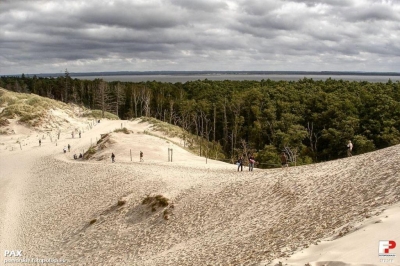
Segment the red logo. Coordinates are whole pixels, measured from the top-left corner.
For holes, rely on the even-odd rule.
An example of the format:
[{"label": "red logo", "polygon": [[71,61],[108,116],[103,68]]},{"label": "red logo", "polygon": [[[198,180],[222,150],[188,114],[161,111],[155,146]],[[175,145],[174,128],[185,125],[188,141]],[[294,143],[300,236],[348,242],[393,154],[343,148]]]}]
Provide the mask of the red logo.
[{"label": "red logo", "polygon": [[389,254],[391,249],[394,249],[396,246],[396,242],[392,240],[383,240],[379,241],[379,255],[382,256],[396,256],[393,254]]}]

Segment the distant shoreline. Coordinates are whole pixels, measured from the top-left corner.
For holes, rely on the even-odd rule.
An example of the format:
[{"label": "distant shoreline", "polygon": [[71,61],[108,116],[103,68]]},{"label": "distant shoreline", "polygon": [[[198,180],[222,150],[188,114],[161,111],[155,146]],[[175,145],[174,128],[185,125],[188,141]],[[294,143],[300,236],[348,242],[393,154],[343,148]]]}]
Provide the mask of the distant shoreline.
[{"label": "distant shoreline", "polygon": [[372,83],[381,82],[386,83],[389,79],[393,82],[400,81],[400,76],[356,75],[307,75],[297,74],[288,75],[283,74],[269,75],[245,74],[241,75],[237,74],[220,74],[198,75],[186,75],[126,75],[82,76],[70,76],[73,78],[84,80],[102,79],[108,82],[153,82],[151,81],[170,83],[179,83],[191,82],[200,80],[221,81],[229,80],[230,81],[256,81],[260,82],[269,80],[276,81],[292,81],[296,82],[305,78],[317,81],[324,81],[328,79],[362,82],[374,82]]},{"label": "distant shoreline", "polygon": [[[275,75],[303,75],[307,76],[314,75],[351,76],[400,76],[400,72],[373,72],[351,71],[117,71],[113,72],[71,72],[68,74],[72,77],[87,76],[123,76],[132,75],[136,76],[157,75],[179,76],[206,75]],[[55,77],[64,76],[66,73],[37,73],[35,74],[24,74],[27,77],[32,77],[36,75],[38,77]],[[22,74],[14,74],[12,75],[0,75],[0,77],[21,76]]]},{"label": "distant shoreline", "polygon": [[[201,80],[222,81],[226,80],[235,81],[264,81],[268,80],[277,81],[298,81],[305,78],[317,81],[324,81],[329,79],[338,80],[362,82],[378,82],[387,83],[389,79],[393,82],[400,81],[400,73],[388,72],[332,72],[324,71],[320,72],[294,71],[215,71],[151,71],[147,72],[100,72],[78,73],[68,73],[72,79],[89,80],[102,79],[108,82],[153,82],[151,81],[170,83],[182,83]],[[65,76],[65,73],[52,73],[50,74],[24,74],[25,77],[31,78],[35,76],[39,78],[55,78]],[[9,75],[1,77],[21,77],[21,75]]]}]

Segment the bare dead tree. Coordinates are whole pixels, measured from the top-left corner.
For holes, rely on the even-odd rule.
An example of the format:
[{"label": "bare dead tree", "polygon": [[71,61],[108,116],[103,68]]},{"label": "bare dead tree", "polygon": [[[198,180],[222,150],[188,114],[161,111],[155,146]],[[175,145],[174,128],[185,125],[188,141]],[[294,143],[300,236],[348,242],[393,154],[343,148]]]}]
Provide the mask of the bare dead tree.
[{"label": "bare dead tree", "polygon": [[159,119],[164,121],[165,123],[165,120],[163,120],[163,112],[164,98],[164,88],[161,88],[161,89],[160,93],[157,94],[155,99],[156,101],[156,118],[158,117]]},{"label": "bare dead tree", "polygon": [[143,116],[143,110],[144,112],[146,117],[149,117],[150,115],[150,109],[151,93],[150,89],[149,89],[146,87],[142,87],[140,91],[140,98],[141,112],[141,116]]},{"label": "bare dead tree", "polygon": [[116,115],[119,116],[119,107],[122,101],[123,102],[125,99],[125,91],[123,87],[121,86],[119,82],[118,82],[116,86]]},{"label": "bare dead tree", "polygon": [[229,135],[228,128],[227,111],[227,100],[228,99],[224,98],[223,105],[223,115],[224,113],[223,127],[224,145],[224,147],[227,147],[228,142],[229,138],[228,133]]},{"label": "bare dead tree", "polygon": [[73,85],[71,89],[71,94],[73,102],[73,103],[77,104],[77,91],[75,85]]},{"label": "bare dead tree", "polygon": [[[194,113],[192,115],[191,114],[192,120],[195,126],[196,136],[198,140],[199,132],[199,127],[198,114],[196,113]],[[200,146],[200,157],[201,155],[201,144]],[[191,141],[194,142],[194,141],[195,140]]]},{"label": "bare dead tree", "polygon": [[213,141],[215,144],[216,138],[216,106],[214,102],[213,107],[213,112],[214,110],[213,119]]},{"label": "bare dead tree", "polygon": [[308,122],[307,125],[307,136],[309,140],[310,144],[310,148],[314,155],[315,161],[317,158],[316,159],[317,155],[318,140],[322,137],[322,133],[321,131],[317,132],[314,132],[314,129],[313,122]]},{"label": "bare dead tree", "polygon": [[243,122],[243,117],[240,116],[242,104],[244,103],[242,98],[240,97],[242,96],[237,96],[235,101],[232,102],[230,106],[230,108],[234,115],[234,121],[233,119],[234,127],[233,125],[234,136],[234,140],[233,138],[234,143],[233,145],[236,149],[237,137],[239,134],[239,129],[241,125]]},{"label": "bare dead tree", "polygon": [[231,134],[229,134],[229,138],[231,141],[231,157],[233,161],[234,155],[234,142],[235,136],[233,128],[231,131]]},{"label": "bare dead tree", "polygon": [[169,119],[169,123],[172,124],[172,117],[174,114],[174,101],[171,99],[169,102],[170,109],[169,112],[170,117]]},{"label": "bare dead tree", "polygon": [[174,125],[179,125],[180,119],[179,115],[174,112],[172,117],[172,121]]},{"label": "bare dead tree", "polygon": [[206,154],[206,158],[210,157],[209,156],[209,152],[210,146],[209,148],[210,142],[209,137],[213,129],[209,124],[211,124],[211,120],[207,119],[205,122],[206,126],[205,132],[207,139],[206,137],[207,141],[207,146],[206,144],[207,149]]},{"label": "bare dead tree", "polygon": [[[201,139],[201,143],[200,147],[202,147],[204,137],[207,141],[207,145],[208,145],[209,139],[209,135],[211,131],[211,126],[209,131],[209,129],[210,119],[209,121],[208,116],[204,109],[200,109],[199,112],[199,118],[201,127],[200,131]],[[200,155],[201,157],[201,152]]]},{"label": "bare dead tree", "polygon": [[[191,113],[189,112],[185,112],[185,111],[181,113],[181,116],[177,116],[177,124],[178,124],[187,132],[189,132],[192,125],[193,125],[193,121],[191,118]],[[186,145],[186,134],[184,133],[182,137],[184,142],[184,148]]]},{"label": "bare dead tree", "polygon": [[132,88],[131,103],[133,106],[135,114],[135,117],[138,117],[138,111],[137,109],[140,98],[140,92],[138,87],[134,87]]},{"label": "bare dead tree", "polygon": [[144,107],[145,115],[146,117],[150,117],[151,112],[150,105],[151,97],[151,93],[150,89],[146,89],[144,95]]},{"label": "bare dead tree", "polygon": [[145,99],[146,91],[146,87],[141,87],[140,90],[139,102],[140,104],[140,116],[143,116],[143,107]]},{"label": "bare dead tree", "polygon": [[[80,89],[81,93],[83,93],[85,89],[84,82],[82,81],[80,81]],[[83,100],[81,96],[81,101],[80,104],[83,105],[83,101],[82,100]]]},{"label": "bare dead tree", "polygon": [[102,118],[104,118],[104,114],[109,108],[109,103],[108,105],[109,99],[109,90],[107,82],[101,80],[98,85],[96,93],[95,100],[96,103],[99,107],[102,113]]}]

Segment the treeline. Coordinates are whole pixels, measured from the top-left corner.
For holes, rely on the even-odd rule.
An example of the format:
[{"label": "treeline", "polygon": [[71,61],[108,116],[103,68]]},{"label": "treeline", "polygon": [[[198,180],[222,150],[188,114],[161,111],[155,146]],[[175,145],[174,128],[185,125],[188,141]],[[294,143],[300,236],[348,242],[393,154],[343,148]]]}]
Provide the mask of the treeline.
[{"label": "treeline", "polygon": [[56,78],[18,77],[1,77],[0,86],[12,91],[32,93],[69,103],[79,104],[89,108],[112,112],[123,119],[127,119],[144,116],[151,117],[177,125],[217,145],[221,145],[228,157],[233,158],[242,153],[255,153],[257,161],[266,162],[272,165],[279,163],[278,152],[287,146],[297,154],[297,164],[303,164],[345,157],[347,140],[352,140],[354,144],[354,153],[358,154],[386,147],[400,143],[400,82],[374,83],[337,80],[316,81],[304,78],[298,81],[273,81],[269,80],[255,81],[217,81],[201,80],[182,83],[142,82],[138,83],[128,82],[108,82],[98,79],[93,81],[72,79],[66,71],[65,76]]}]

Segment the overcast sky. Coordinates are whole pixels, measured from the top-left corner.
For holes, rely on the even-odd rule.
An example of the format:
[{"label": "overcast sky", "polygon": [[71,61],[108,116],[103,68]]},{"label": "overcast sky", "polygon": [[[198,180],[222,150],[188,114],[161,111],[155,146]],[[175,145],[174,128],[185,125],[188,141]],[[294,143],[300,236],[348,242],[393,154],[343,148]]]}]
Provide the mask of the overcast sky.
[{"label": "overcast sky", "polygon": [[400,72],[400,0],[332,0],[328,1],[308,0],[233,0],[229,1],[211,0],[56,0],[0,0],[0,74],[42,73],[73,72],[179,70],[253,70],[290,71],[295,70],[318,71],[389,71]]}]

